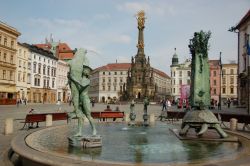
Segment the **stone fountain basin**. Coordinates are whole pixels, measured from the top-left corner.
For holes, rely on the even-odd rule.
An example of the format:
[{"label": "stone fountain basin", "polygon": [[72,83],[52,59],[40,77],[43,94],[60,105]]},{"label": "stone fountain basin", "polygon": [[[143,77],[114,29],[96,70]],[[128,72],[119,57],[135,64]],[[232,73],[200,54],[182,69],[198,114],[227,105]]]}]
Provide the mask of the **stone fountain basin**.
[{"label": "stone fountain basin", "polygon": [[[188,141],[181,141],[168,129],[181,127],[164,123],[156,123],[156,125],[149,127],[129,127],[124,123],[98,123],[97,128],[98,134],[102,135],[103,146],[100,148],[87,149],[73,148],[68,145],[67,137],[75,132],[74,125],[65,125],[41,129],[33,132],[34,133],[20,135],[13,140],[11,145],[13,150],[21,156],[22,161],[24,166],[33,165],[58,165],[62,166],[75,165],[113,165],[111,166],[120,165],[173,165],[204,165],[204,163],[213,163],[225,165],[225,162],[229,166],[231,162],[249,155],[248,141],[241,137],[240,137],[240,143],[230,142],[220,142],[214,141],[210,142]],[[90,129],[88,125],[84,129],[86,133],[90,133]]]}]

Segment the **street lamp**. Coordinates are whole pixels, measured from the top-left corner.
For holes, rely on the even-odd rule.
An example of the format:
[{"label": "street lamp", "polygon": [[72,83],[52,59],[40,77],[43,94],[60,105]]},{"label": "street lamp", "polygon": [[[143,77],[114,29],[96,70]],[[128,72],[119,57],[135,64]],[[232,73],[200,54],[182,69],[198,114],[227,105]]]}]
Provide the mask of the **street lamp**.
[{"label": "street lamp", "polygon": [[221,110],[222,103],[221,96],[221,86],[222,82],[221,81],[221,77],[223,77],[222,66],[221,55],[221,51],[220,54],[219,62],[220,70],[220,80],[219,93],[219,110]]}]

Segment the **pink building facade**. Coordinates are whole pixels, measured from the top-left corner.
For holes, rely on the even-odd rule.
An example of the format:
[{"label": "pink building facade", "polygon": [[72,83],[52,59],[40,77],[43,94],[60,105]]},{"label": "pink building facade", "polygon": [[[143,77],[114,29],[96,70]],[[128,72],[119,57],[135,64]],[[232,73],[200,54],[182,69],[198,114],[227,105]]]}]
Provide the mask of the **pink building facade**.
[{"label": "pink building facade", "polygon": [[221,83],[220,74],[220,65],[219,60],[209,60],[210,70],[210,88],[211,100],[214,99],[218,104],[219,100],[220,92],[221,91],[220,87]]}]

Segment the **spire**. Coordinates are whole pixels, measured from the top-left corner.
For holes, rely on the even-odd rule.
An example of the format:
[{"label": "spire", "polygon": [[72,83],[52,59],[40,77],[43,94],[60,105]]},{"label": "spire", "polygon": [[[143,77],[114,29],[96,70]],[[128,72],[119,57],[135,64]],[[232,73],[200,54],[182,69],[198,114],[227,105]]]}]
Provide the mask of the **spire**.
[{"label": "spire", "polygon": [[174,54],[172,58],[172,65],[178,65],[178,55],[176,53],[176,48],[174,48]]}]

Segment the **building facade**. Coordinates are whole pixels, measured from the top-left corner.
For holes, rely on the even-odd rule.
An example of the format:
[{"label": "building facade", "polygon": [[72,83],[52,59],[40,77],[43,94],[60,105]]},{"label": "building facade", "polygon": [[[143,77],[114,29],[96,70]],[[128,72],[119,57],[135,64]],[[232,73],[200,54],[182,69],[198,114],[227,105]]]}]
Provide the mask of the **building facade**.
[{"label": "building facade", "polygon": [[210,90],[211,100],[213,100],[218,103],[219,102],[219,98],[221,94],[221,72],[220,61],[218,60],[209,60],[210,72]]},{"label": "building facade", "polygon": [[171,95],[174,100],[177,100],[181,95],[181,86],[184,85],[190,85],[191,83],[191,59],[186,59],[184,63],[179,63],[178,56],[175,52],[172,58],[172,63],[170,67],[171,69]]},{"label": "building facade", "polygon": [[57,99],[56,95],[57,91],[56,90],[57,86],[56,83],[56,79],[57,63],[58,59],[54,56],[52,52],[39,48],[38,47],[34,45],[30,45],[25,43],[24,45],[29,48],[31,61],[30,66],[31,64],[31,85],[30,94],[31,102],[36,103],[56,103],[56,99]]},{"label": "building facade", "polygon": [[[90,80],[91,80],[89,94],[90,97],[95,99],[95,101],[102,102],[106,102],[110,100],[115,100],[113,101],[120,100],[120,99],[126,90],[127,79],[128,71],[131,67],[131,63],[111,63],[96,69],[92,72]],[[153,68],[150,69],[153,71],[154,82],[157,86],[159,97],[163,96],[170,95],[170,78],[168,75],[161,71],[157,69]]]},{"label": "building facade", "polygon": [[30,96],[31,78],[31,66],[30,62],[31,60],[29,55],[30,55],[29,49],[24,45],[22,43],[18,43],[17,46],[17,66],[16,77],[16,81],[17,99],[20,100],[24,101],[22,100],[30,101]]},{"label": "building facade", "polygon": [[67,74],[69,71],[69,66],[66,62],[62,60],[58,60],[57,67],[56,77],[57,85],[57,101],[66,102],[68,102],[71,98],[70,93],[71,95],[70,87],[69,89],[68,82]]},{"label": "building facade", "polygon": [[16,63],[17,55],[16,56],[17,48],[17,39],[21,34],[14,28],[2,22],[0,22],[0,105],[3,104],[16,104],[17,93],[16,86],[16,81],[15,77],[16,73],[16,67],[17,67]]},{"label": "building facade", "polygon": [[232,101],[233,100],[238,98],[237,93],[237,85],[238,87],[237,80],[237,71],[238,66],[235,62],[233,65],[233,63],[231,64],[223,64],[222,67],[222,78],[221,87],[221,91],[222,103],[223,101],[225,102],[229,97]]},{"label": "building facade", "polygon": [[238,96],[239,106],[243,106],[248,108],[248,112],[250,112],[250,63],[250,49],[247,49],[250,43],[249,44],[250,38],[249,40],[250,32],[250,10],[248,10],[248,11],[245,15],[239,22],[236,26],[232,28],[232,31],[236,32],[238,35],[238,83],[239,81],[238,88]]}]

